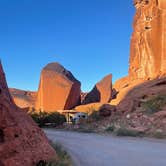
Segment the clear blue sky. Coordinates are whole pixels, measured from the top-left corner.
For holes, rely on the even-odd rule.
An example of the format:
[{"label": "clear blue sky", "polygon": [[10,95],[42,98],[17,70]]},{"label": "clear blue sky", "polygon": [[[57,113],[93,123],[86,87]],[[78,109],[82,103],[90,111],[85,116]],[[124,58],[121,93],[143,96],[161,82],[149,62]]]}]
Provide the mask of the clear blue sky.
[{"label": "clear blue sky", "polygon": [[127,75],[128,69],[130,38],[132,31],[132,21],[134,14],[134,8],[132,5],[132,0],[51,0],[0,0],[0,57],[2,60],[9,87],[13,87],[22,89],[37,90],[38,86],[41,69],[49,62],[59,62],[72,72],[77,79],[81,81],[83,90],[86,91],[90,90],[94,85],[94,84],[106,75],[112,72],[114,81],[123,76]]}]

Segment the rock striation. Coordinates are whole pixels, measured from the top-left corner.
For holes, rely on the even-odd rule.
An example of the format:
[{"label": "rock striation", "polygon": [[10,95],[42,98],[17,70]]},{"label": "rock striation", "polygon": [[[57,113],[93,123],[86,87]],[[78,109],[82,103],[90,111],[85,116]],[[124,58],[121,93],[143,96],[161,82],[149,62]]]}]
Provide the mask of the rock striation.
[{"label": "rock striation", "polygon": [[81,92],[80,88],[81,84],[72,74],[71,72],[67,70],[61,65],[57,63],[51,63],[44,67],[44,68],[41,73],[40,83],[38,91],[36,105],[36,109],[44,111],[50,112],[58,110],[70,109],[80,104],[80,96]]},{"label": "rock striation", "polygon": [[128,76],[117,80],[113,86],[114,92],[116,95],[110,104],[118,105],[120,101],[124,99],[130,90],[136,86],[143,83],[147,80],[152,80],[158,78],[164,77],[166,74],[166,46],[165,48],[166,42],[166,0],[134,0],[134,4],[136,11],[133,23],[133,28],[134,30],[131,38],[130,55],[130,61],[129,72]]},{"label": "rock striation", "polygon": [[165,75],[166,75],[166,46],[165,48],[166,42],[166,1],[164,0],[134,0],[134,4],[136,8],[136,12],[133,25],[134,31],[132,35],[131,42],[130,65],[129,71],[129,75],[131,79],[151,79]]},{"label": "rock striation", "polygon": [[42,132],[28,115],[14,104],[13,100],[9,92],[6,81],[2,66],[0,65],[0,166],[30,166],[35,165],[41,160],[48,160],[52,158],[52,157],[56,155],[55,151],[51,148],[44,133]]},{"label": "rock striation", "polygon": [[82,103],[83,104],[95,103],[96,102],[106,103],[110,102],[110,101],[112,97],[112,74],[110,74],[105,77],[99,82],[95,85],[91,92],[88,93],[85,97]]}]

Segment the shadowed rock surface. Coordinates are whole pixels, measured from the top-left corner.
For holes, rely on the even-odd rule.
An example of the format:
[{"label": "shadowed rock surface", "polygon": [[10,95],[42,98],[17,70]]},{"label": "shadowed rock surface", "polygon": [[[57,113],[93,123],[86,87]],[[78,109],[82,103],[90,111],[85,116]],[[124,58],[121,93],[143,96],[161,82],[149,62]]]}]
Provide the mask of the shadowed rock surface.
[{"label": "shadowed rock surface", "polygon": [[45,135],[40,128],[37,127],[37,126],[30,117],[14,104],[13,100],[9,92],[6,81],[4,72],[3,71],[1,64],[0,65],[0,166],[32,166],[39,162],[41,160],[46,160],[50,159],[56,155],[55,151],[51,148]]},{"label": "shadowed rock surface", "polygon": [[94,102],[106,103],[110,102],[110,101],[112,97],[112,74],[105,76],[100,82],[98,82],[92,90],[92,91],[88,93],[85,97],[85,98],[82,103],[83,104],[96,103]]},{"label": "shadowed rock surface", "polygon": [[41,73],[40,83],[38,92],[36,105],[36,109],[39,109],[47,111],[53,111],[66,109],[70,109],[74,107],[79,104],[80,104],[80,96],[81,92],[80,88],[81,84],[72,74],[71,72],[67,70],[61,65],[57,63],[51,63],[44,67],[44,68]]}]

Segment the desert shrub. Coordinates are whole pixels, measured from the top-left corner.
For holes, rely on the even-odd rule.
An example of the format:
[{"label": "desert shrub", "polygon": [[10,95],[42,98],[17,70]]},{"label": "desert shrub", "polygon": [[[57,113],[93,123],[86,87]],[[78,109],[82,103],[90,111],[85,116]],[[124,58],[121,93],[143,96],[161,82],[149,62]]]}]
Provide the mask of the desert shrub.
[{"label": "desert shrub", "polygon": [[[59,144],[57,143],[53,143],[52,145],[56,152],[58,156],[58,161],[57,161],[55,166],[71,166],[72,164],[71,159],[69,155],[65,149]],[[55,165],[50,165],[53,166]]]},{"label": "desert shrub", "polygon": [[160,139],[166,138],[166,136],[163,132],[159,131],[157,131],[153,133],[152,136],[152,137]]},{"label": "desert shrub", "polygon": [[159,111],[161,111],[161,110],[166,104],[166,96],[164,95],[159,95],[161,96],[156,96],[147,101],[143,103],[142,104],[142,105],[145,110],[147,114],[151,114],[155,113]]},{"label": "desert shrub", "polygon": [[41,127],[47,126],[47,124],[51,124],[53,126],[57,126],[62,125],[65,121],[66,123],[66,119],[65,116],[60,114],[61,113],[55,112],[51,113],[43,112],[39,111],[41,112],[35,112],[29,113],[34,121]]},{"label": "desert shrub", "polygon": [[56,125],[57,126],[62,125],[65,121],[66,123],[66,119],[65,116],[57,112],[55,112],[48,114],[46,117],[46,122],[48,123],[52,123]]},{"label": "desert shrub", "polygon": [[92,112],[89,116],[89,120],[92,121],[90,120],[94,121],[98,121],[102,119],[102,118],[99,113],[98,111],[96,111]]},{"label": "desert shrub", "polygon": [[114,132],[115,128],[115,126],[113,124],[111,125],[104,130],[107,132]]},{"label": "desert shrub", "polygon": [[141,133],[135,130],[128,129],[123,127],[120,128],[116,130],[116,135],[119,136],[129,136],[134,137],[141,136]]},{"label": "desert shrub", "polygon": [[58,156],[49,161],[44,161],[42,160],[37,163],[36,166],[72,166],[72,162],[70,157],[69,155],[59,143],[51,143],[52,146],[55,150],[57,155]]}]

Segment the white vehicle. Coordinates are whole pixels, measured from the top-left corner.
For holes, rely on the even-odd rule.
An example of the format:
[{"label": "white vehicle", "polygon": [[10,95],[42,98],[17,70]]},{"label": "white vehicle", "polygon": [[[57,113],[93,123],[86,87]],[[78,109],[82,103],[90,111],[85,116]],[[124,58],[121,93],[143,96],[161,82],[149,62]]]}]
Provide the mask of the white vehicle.
[{"label": "white vehicle", "polygon": [[79,112],[80,113],[76,113],[73,117],[73,119],[72,119],[75,124],[78,124],[79,123],[81,119],[87,119],[88,117],[89,116],[85,113]]}]

